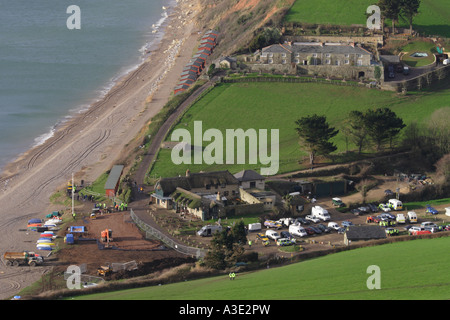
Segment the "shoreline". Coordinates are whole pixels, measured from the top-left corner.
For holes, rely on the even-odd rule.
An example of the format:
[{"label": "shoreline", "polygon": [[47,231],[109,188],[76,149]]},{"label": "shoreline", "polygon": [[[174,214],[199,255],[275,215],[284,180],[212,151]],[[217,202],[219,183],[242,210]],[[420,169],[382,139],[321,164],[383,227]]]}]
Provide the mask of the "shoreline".
[{"label": "shoreline", "polygon": [[[198,0],[178,0],[169,10],[162,36],[155,47],[139,66],[118,80],[103,98],[91,104],[87,110],[75,115],[59,127],[50,138],[40,145],[26,151],[13,161],[3,166],[0,178],[0,242],[3,251],[35,251],[34,238],[39,236],[33,233],[17,231],[24,228],[28,219],[35,218],[43,218],[48,211],[68,209],[64,206],[52,205],[49,200],[50,195],[69,181],[73,172],[78,182],[81,178],[87,182],[93,181],[112,166],[125,152],[129,143],[135,141],[141,132],[168,101],[178,80],[184,66],[191,57],[196,47],[199,36],[195,18],[201,10]],[[0,263],[0,299],[8,298],[39,279],[45,271],[40,268],[26,273],[18,273]],[[11,280],[18,284],[11,286]]]},{"label": "shoreline", "polygon": [[[57,120],[54,124],[48,127],[48,131],[33,138],[31,138],[33,142],[28,146],[26,150],[17,154],[5,163],[0,166],[0,182],[5,174],[5,169],[9,167],[14,163],[18,161],[38,147],[44,144],[55,135],[58,131],[62,130],[67,123],[81,116],[96,104],[102,101],[117,84],[128,77],[142,65],[147,62],[150,58],[153,51],[158,49],[166,35],[165,30],[170,20],[171,15],[176,9],[178,0],[168,0],[169,4],[169,8],[164,8],[160,18],[152,27],[153,33],[156,33],[153,39],[149,39],[137,50],[141,54],[137,61],[133,64],[123,66],[115,75],[99,88],[94,90],[95,97],[91,98],[89,102],[75,106],[68,110],[66,115]],[[164,12],[166,16],[162,16]]]}]

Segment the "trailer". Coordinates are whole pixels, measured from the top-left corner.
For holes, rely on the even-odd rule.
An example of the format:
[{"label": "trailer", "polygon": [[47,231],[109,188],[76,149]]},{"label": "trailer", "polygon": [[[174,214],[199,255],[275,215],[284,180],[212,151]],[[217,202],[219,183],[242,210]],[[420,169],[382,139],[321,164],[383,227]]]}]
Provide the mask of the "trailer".
[{"label": "trailer", "polygon": [[5,252],[4,256],[3,256],[6,261],[6,265],[9,266],[17,266],[25,264],[32,266],[41,265],[43,262],[43,257],[42,257],[38,255],[33,252],[24,251],[22,252]]}]

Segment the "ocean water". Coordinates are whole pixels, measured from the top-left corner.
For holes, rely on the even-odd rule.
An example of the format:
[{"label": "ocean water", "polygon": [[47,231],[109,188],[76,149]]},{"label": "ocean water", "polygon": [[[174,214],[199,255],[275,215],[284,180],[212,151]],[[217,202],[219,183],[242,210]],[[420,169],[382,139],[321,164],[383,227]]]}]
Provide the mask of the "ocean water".
[{"label": "ocean water", "polygon": [[[143,60],[147,51],[157,44],[162,35],[164,23],[167,17],[167,11],[163,7],[170,8],[175,4],[175,0],[76,0],[72,1],[42,0],[33,1],[17,0],[0,0],[0,170],[6,164],[31,147],[42,143],[51,136],[55,129],[63,122],[101,98],[118,79],[138,66]],[[69,5],[77,5],[80,9],[80,30],[68,30],[66,23],[72,12],[66,13]]]}]

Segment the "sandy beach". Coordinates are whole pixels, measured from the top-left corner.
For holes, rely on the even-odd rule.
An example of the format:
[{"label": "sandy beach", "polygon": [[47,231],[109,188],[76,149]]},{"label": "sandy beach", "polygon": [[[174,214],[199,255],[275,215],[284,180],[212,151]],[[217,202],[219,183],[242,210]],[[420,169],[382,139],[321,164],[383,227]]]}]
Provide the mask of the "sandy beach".
[{"label": "sandy beach", "polygon": [[[118,82],[104,98],[94,104],[86,111],[70,120],[43,144],[30,150],[5,167],[0,177],[0,242],[1,252],[12,251],[35,250],[36,234],[25,231],[28,218],[42,218],[54,209],[49,200],[50,195],[70,180],[73,173],[78,180],[93,181],[101,174],[110,168],[122,155],[124,149],[139,133],[150,120],[167,102],[177,82],[184,65],[189,61],[197,45],[201,30],[194,23],[194,18],[201,8],[196,0],[179,0],[177,8],[171,8],[164,35],[157,49],[151,52],[145,62]],[[47,270],[43,268],[32,269],[28,268],[10,269],[0,262],[0,299],[9,298],[41,277]]]}]

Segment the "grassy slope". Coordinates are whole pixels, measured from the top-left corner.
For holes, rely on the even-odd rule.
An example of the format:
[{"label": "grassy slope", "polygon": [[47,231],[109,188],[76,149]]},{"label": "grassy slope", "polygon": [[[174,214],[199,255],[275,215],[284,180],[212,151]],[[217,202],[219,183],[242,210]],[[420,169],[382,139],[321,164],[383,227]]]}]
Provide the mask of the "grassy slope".
[{"label": "grassy slope", "polygon": [[[450,257],[447,253],[450,242],[450,236],[444,238],[417,240],[364,248],[343,252],[282,267],[237,275],[236,281],[229,281],[227,275],[161,286],[134,289],[84,296],[79,299],[134,300],[138,299],[161,300],[178,300],[182,299],[195,300],[227,300],[254,299],[258,300],[337,299],[355,300],[362,299],[406,299],[450,299],[450,276],[448,272]],[[369,265],[376,265],[380,267],[381,277],[381,290],[367,290],[366,282],[370,275],[366,272]]]},{"label": "grassy slope", "polygon": [[[261,129],[279,129],[280,135],[280,173],[301,169],[298,161],[304,154],[300,150],[294,121],[302,116],[315,113],[326,116],[331,125],[339,127],[351,110],[365,110],[378,107],[389,107],[395,112],[407,123],[415,120],[424,122],[434,110],[447,106],[450,96],[450,88],[430,93],[425,92],[402,96],[389,92],[361,88],[345,87],[323,84],[257,83],[239,83],[237,84],[222,84],[213,90],[189,109],[176,128],[185,128],[193,132],[193,121],[202,121],[203,127],[203,132],[208,128],[217,128],[223,132],[227,129],[248,128]],[[151,173],[152,177],[167,177],[185,173],[188,168],[193,172],[204,170],[210,171],[224,168],[225,165],[174,165],[171,160],[171,150],[162,150]],[[258,165],[246,165],[234,164],[225,167],[232,172],[237,172],[243,169],[258,168]],[[341,152],[346,149],[345,138],[341,132],[334,140]],[[206,147],[211,142],[203,142]]]},{"label": "grassy slope", "polygon": [[[322,24],[348,25],[355,24],[361,24],[365,25],[367,19],[365,13],[368,6],[378,2],[375,0],[358,0],[332,1],[321,0],[315,1],[303,1],[297,0],[284,19],[289,22],[302,22]],[[450,2],[447,0],[423,0],[420,9],[420,14],[414,19],[413,28],[421,32],[432,35],[441,35],[446,37],[450,37],[449,14],[450,16]],[[409,27],[408,23],[400,21],[400,26]]]}]

